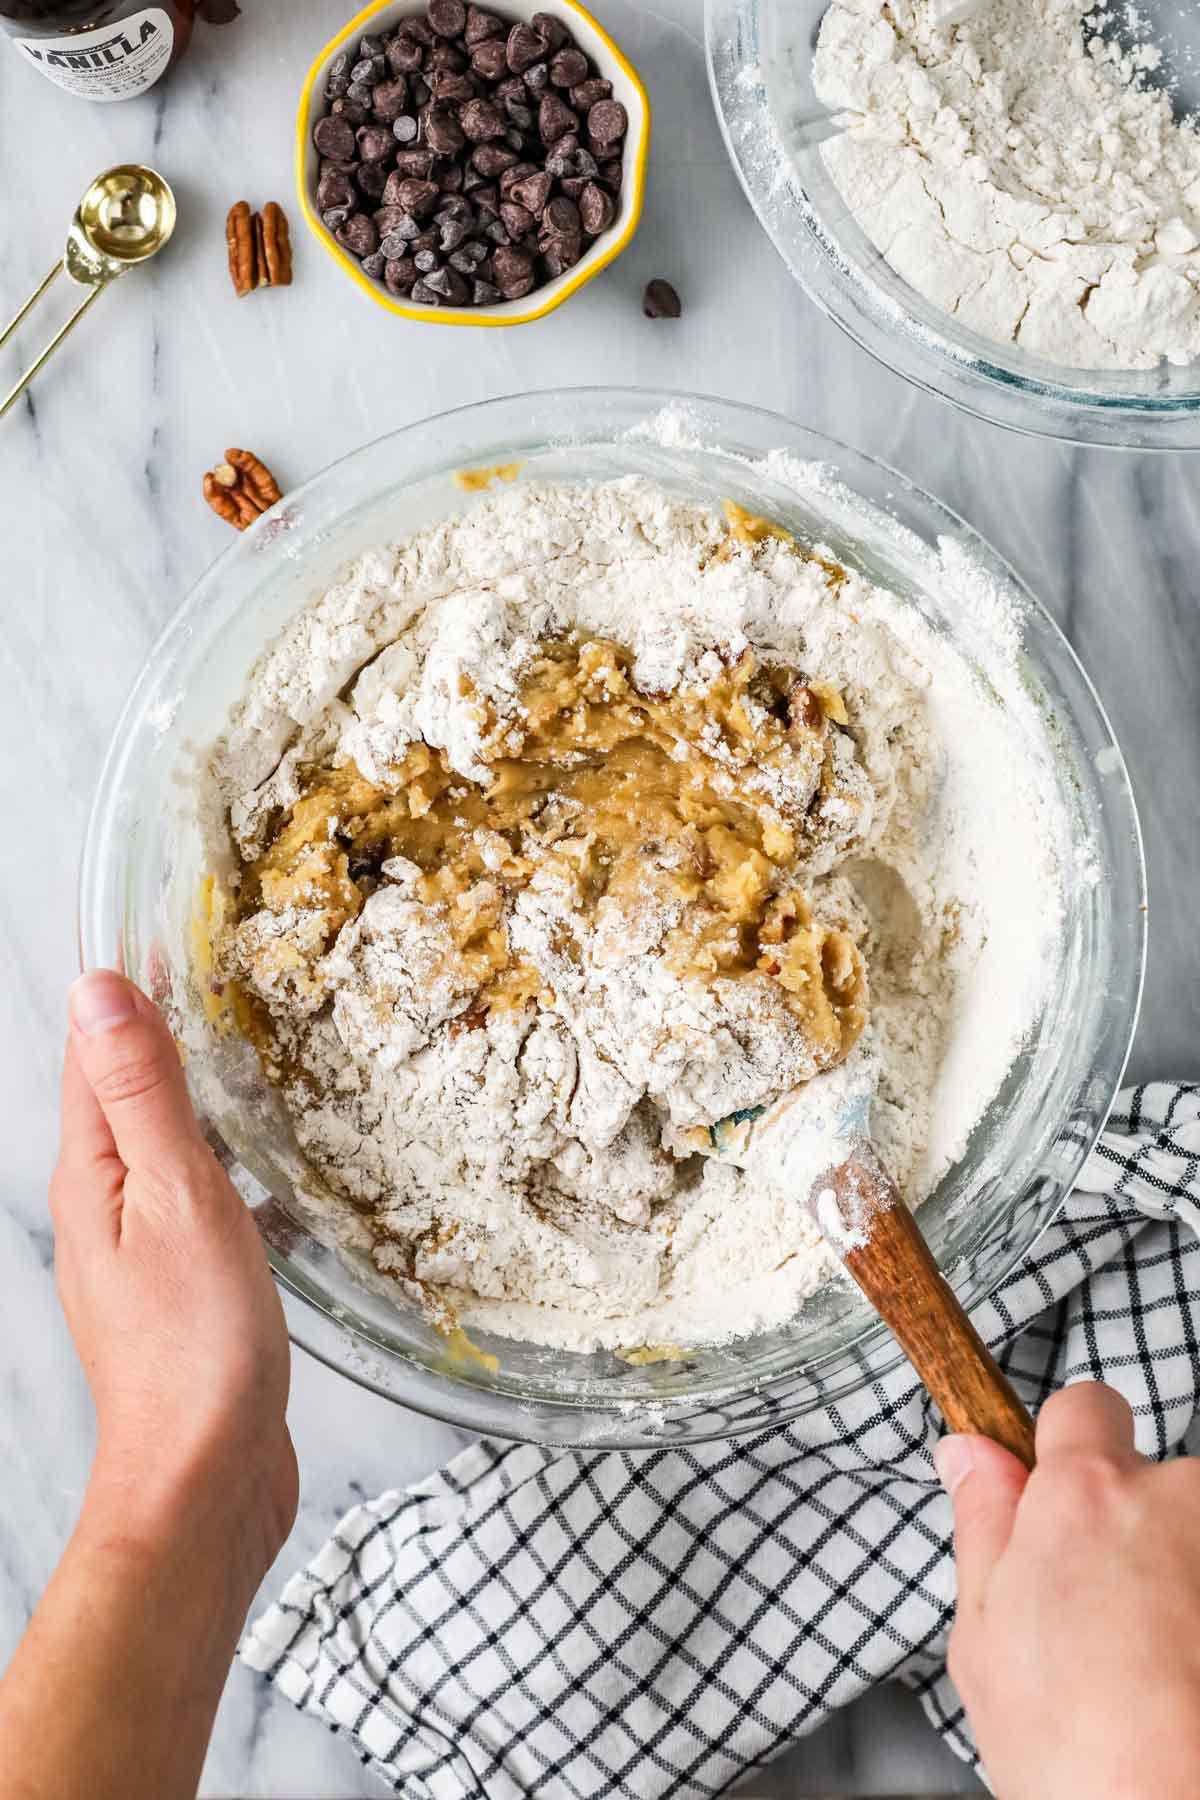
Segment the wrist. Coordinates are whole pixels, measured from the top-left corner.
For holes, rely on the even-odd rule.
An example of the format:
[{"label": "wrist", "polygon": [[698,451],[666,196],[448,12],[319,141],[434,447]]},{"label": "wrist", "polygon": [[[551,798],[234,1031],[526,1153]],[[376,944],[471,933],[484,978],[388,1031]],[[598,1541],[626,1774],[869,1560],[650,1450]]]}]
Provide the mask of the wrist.
[{"label": "wrist", "polygon": [[139,1445],[132,1452],[120,1441],[107,1441],[102,1431],[81,1514],[80,1527],[88,1540],[151,1565],[183,1555],[199,1567],[219,1568],[233,1604],[244,1611],[281,1545],[263,1517],[260,1488],[252,1471],[202,1446],[183,1453],[177,1447],[169,1453]]}]

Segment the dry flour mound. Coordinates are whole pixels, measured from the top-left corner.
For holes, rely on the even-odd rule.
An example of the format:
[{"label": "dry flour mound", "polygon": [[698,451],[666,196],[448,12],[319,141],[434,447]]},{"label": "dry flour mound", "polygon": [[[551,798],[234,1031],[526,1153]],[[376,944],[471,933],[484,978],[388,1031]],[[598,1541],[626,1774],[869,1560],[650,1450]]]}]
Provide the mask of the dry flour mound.
[{"label": "dry flour mound", "polygon": [[[849,129],[821,147],[828,170],[856,220],[893,268],[928,300],[985,336],[1073,367],[1131,369],[1190,362],[1200,353],[1200,137],[1190,122],[1175,123],[1167,94],[1144,84],[1160,55],[1151,45],[1129,51],[1104,34],[1112,16],[1080,0],[982,0],[960,24],[941,23],[947,11],[930,0],[832,0],[822,24],[812,73],[819,99],[849,120]],[[1132,6],[1121,17],[1137,23]]]},{"label": "dry flour mound", "polygon": [[[514,488],[396,547],[370,550],[338,584],[299,614],[261,660],[212,757],[211,774],[235,865],[247,869],[302,802],[311,769],[354,767],[364,781],[385,780],[413,751],[445,758],[466,796],[492,773],[484,724],[521,727],[521,693],[539,644],[566,637],[621,644],[642,695],[706,694],[748,650],[766,666],[783,660],[845,703],[835,779],[802,796],[813,826],[802,873],[814,918],[851,936],[868,970],[869,1021],[845,1059],[815,1075],[793,1026],[758,985],[681,976],[661,949],[672,920],[650,844],[643,891],[567,951],[562,930],[574,900],[550,864],[515,894],[496,895],[509,842],[478,829],[478,871],[465,904],[496,910],[507,939],[541,983],[536,1001],[474,1013],[475,989],[447,953],[455,917],[423,897],[419,869],[401,856],[382,863],[361,906],[328,943],[329,898],[244,914],[220,957],[269,1017],[283,1095],[320,1190],[367,1221],[379,1267],[485,1328],[571,1348],[714,1342],[784,1321],[836,1266],[807,1214],[807,1191],[834,1156],[847,1118],[863,1116],[911,1201],[918,1202],[957,1158],[1038,1012],[1059,914],[1055,806],[1024,723],[988,698],[967,662],[911,608],[862,577],[775,539],[732,546],[722,517],[632,478],[608,484]],[[947,565],[946,577],[982,609],[999,604],[980,575]]]}]

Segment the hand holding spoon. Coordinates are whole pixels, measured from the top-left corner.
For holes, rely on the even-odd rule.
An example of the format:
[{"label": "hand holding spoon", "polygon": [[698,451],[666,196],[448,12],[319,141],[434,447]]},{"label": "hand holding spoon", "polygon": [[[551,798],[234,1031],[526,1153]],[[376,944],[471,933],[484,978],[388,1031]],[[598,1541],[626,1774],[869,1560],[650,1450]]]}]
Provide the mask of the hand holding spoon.
[{"label": "hand holding spoon", "polygon": [[157,253],[170,238],[176,222],[176,202],[169,184],[157,171],[138,165],[122,165],[104,172],[88,187],[74,216],[63,255],[0,334],[1,348],[65,268],[71,279],[91,290],[0,404],[1,419],[108,284]]}]

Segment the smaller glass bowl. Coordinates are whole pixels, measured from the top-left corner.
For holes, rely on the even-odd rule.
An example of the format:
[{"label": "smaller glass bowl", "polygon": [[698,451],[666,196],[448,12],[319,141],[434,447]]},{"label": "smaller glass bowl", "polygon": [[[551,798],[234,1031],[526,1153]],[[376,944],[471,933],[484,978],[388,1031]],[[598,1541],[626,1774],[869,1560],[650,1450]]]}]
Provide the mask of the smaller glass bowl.
[{"label": "smaller glass bowl", "polygon": [[[547,1443],[627,1446],[721,1436],[780,1422],[859,1390],[900,1361],[895,1343],[863,1299],[843,1283],[828,1284],[784,1327],[690,1353],[684,1361],[635,1367],[610,1352],[574,1353],[471,1331],[495,1367],[456,1353],[364,1255],[335,1248],[296,1190],[291,1124],[244,1040],[205,1031],[190,930],[210,855],[196,815],[196,759],[221,731],[254,663],[292,615],[365,550],[468,510],[480,499],[455,482],[456,471],[519,463],[518,482],[591,482],[638,474],[686,500],[717,507],[727,499],[776,520],[888,587],[987,673],[998,666],[989,629],[946,576],[941,551],[957,545],[1026,607],[1020,677],[1045,725],[1037,749],[1064,810],[1064,920],[1043,1013],[961,1158],[922,1207],[921,1222],[942,1268],[968,1307],[992,1289],[1035,1238],[1070,1188],[1117,1091],[1136,1019],[1144,954],[1143,868],[1137,820],[1122,758],[1091,686],[1062,635],[1003,562],[963,521],[887,467],[768,412],[715,400],[615,388],[533,393],[474,405],[409,426],[352,454],[311,480],[236,539],[191,592],[150,656],[115,731],[91,817],[81,875],[80,926],[83,966],[121,966],[189,1027],[188,1081],[201,1112],[227,1152],[268,1248],[295,1341],[347,1376],[400,1402],[471,1430]],[[797,460],[784,474],[767,457],[777,449]]]},{"label": "smaller glass bowl", "polygon": [[[1135,371],[1073,369],[981,336],[934,305],[894,272],[850,214],[822,159],[811,70],[813,52],[828,0],[706,0],[706,37],[710,85],[729,155],[761,223],[795,279],[820,308],[885,366],[974,415],[1019,431],[1107,448],[1200,449],[1200,363]],[[1147,0],[1133,19],[1148,18],[1164,63],[1155,79],[1168,88],[1179,117],[1200,105],[1200,16],[1191,0]]]},{"label": "smaller glass bowl", "polygon": [[[578,0],[553,0],[566,15],[576,41],[613,85],[613,96],[625,106],[629,121],[624,152],[624,176],[614,221],[573,268],[535,289],[525,299],[472,308],[436,307],[393,296],[382,282],[366,276],[357,260],[342,248],[323,221],[315,199],[321,159],[312,140],[313,127],[325,111],[324,91],[329,67],[338,53],[367,33],[389,33],[405,18],[425,15],[425,0],[372,0],[323,47],[310,68],[300,97],[296,125],[296,182],[301,211],[314,237],[345,273],[378,304],[401,317],[440,325],[505,326],[529,323],[552,312],[619,256],[632,240],[641,217],[651,125],[650,103],[639,75],[612,39]],[[498,10],[526,22],[545,7],[545,0],[502,0]]]}]

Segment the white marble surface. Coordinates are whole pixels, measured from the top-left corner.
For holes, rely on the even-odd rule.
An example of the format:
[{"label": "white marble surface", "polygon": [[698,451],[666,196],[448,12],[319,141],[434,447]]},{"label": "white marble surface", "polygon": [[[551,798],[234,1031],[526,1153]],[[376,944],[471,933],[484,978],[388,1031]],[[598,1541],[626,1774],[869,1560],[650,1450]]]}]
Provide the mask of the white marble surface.
[{"label": "white marble surface", "polygon": [[[152,160],[169,174],[181,200],[178,238],[159,264],[109,293],[22,406],[0,426],[0,735],[3,818],[0,942],[5,998],[0,1079],[8,1165],[0,1207],[0,1469],[0,1655],[14,1643],[71,1525],[88,1466],[91,1410],[55,1302],[44,1190],[53,1152],[64,990],[76,967],[74,891],[78,853],[96,769],[124,694],[160,625],[227,538],[199,498],[199,476],[231,442],[254,446],[290,485],[365,440],[446,406],[527,388],[611,380],[705,390],[771,406],[891,461],[962,512],[1014,562],[1068,630],[1098,685],[1131,761],[1148,842],[1154,909],[1149,985],[1135,1073],[1193,1075],[1200,997],[1195,977],[1195,897],[1200,871],[1200,706],[1196,690],[1200,461],[1124,457],[1020,440],[954,414],[869,361],[804,300],[761,235],[725,162],[704,81],[699,0],[597,0],[598,11],[644,72],[657,110],[647,212],[637,243],[607,274],[551,319],[526,330],[452,333],[392,319],[360,296],[298,230],[295,288],[234,302],[224,267],[223,216],[234,198],[290,200],[293,104],[310,54],[351,11],[345,0],[243,0],[245,17],[223,32],[199,27],[197,47],[168,83],[137,103],[93,108],[55,92],[0,42],[1,316],[7,316],[52,260],[77,197],[93,173],[116,160]],[[298,1354],[292,1412],[305,1483],[301,1516],[272,1584],[314,1548],[352,1496],[419,1476],[456,1447],[456,1435],[354,1390]],[[210,1796],[354,1797],[372,1789],[351,1752],[236,1669],[220,1715],[203,1789]],[[756,1783],[773,1796],[970,1786],[898,1692],[873,1697]],[[677,282],[687,309],[678,324],[644,322],[637,301],[645,279],[662,274]],[[0,384],[19,366],[11,348],[0,355]],[[21,334],[24,356],[48,321]]]}]

